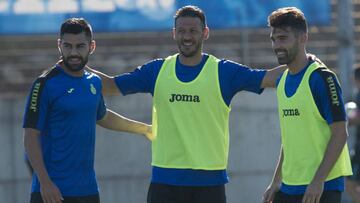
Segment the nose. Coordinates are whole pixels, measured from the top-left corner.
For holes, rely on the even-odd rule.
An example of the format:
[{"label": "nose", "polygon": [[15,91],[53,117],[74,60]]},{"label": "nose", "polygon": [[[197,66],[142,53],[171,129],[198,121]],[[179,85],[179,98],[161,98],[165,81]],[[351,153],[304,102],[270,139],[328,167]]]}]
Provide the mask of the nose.
[{"label": "nose", "polygon": [[187,40],[192,38],[191,33],[189,32],[185,32],[183,35],[183,39]]},{"label": "nose", "polygon": [[281,48],[281,47],[280,43],[276,40],[274,40],[273,42],[272,40],[272,45],[273,49],[276,49],[274,50]]},{"label": "nose", "polygon": [[69,53],[70,58],[71,57],[75,56],[79,56],[79,53],[77,49],[76,48],[72,48]]},{"label": "nose", "polygon": [[69,54],[68,58],[79,58],[80,56],[80,54],[76,51],[71,51]]}]

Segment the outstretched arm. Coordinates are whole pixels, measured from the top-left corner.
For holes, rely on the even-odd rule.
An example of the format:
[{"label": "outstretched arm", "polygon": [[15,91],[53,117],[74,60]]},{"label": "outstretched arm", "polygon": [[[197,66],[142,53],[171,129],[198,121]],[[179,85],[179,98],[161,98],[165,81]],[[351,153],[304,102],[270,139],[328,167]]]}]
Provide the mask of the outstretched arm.
[{"label": "outstretched arm", "polygon": [[153,140],[154,138],[152,134],[152,126],[138,121],[132,120],[120,115],[115,112],[111,110],[107,109],[106,115],[100,120],[96,123],[99,125],[110,130],[127,132],[132,133],[141,134],[143,135],[150,140]]},{"label": "outstretched arm", "polygon": [[104,73],[94,69],[89,68],[91,67],[86,66],[86,68],[87,70],[96,74],[101,77],[102,83],[102,92],[104,96],[109,96],[120,95],[121,92],[120,91],[116,84],[113,76],[110,76]]},{"label": "outstretched arm", "polygon": [[282,65],[275,68],[268,70],[267,71],[261,84],[261,88],[272,87],[276,87],[276,81],[279,77],[285,70],[287,67],[286,65]]}]

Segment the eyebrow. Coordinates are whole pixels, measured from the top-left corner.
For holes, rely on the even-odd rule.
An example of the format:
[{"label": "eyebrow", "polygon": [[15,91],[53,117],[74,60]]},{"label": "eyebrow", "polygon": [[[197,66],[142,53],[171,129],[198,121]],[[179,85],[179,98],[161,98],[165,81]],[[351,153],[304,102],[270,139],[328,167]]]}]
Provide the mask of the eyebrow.
[{"label": "eyebrow", "polygon": [[[83,42],[75,44],[75,46],[84,45],[86,45],[86,43]],[[74,45],[68,42],[63,42],[64,45]]]}]

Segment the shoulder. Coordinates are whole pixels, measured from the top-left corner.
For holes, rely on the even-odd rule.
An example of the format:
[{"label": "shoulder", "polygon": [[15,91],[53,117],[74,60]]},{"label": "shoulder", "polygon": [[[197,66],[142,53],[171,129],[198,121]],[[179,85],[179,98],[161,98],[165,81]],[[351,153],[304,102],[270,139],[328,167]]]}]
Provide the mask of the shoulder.
[{"label": "shoulder", "polygon": [[52,82],[54,78],[59,77],[57,76],[61,75],[61,71],[55,67],[53,67],[44,71],[33,83],[30,91],[30,95],[29,98],[30,98],[38,104],[40,100],[43,100],[47,98],[52,91],[47,90],[49,89],[53,89],[54,85],[55,85],[59,82]]},{"label": "shoulder", "polygon": [[319,68],[312,73],[310,78],[309,83],[311,90],[315,95],[323,95],[324,98],[326,98],[331,101],[331,104],[335,104],[336,106],[340,106],[340,102],[342,91],[340,85],[338,81],[335,73],[327,68]]},{"label": "shoulder", "polygon": [[161,67],[165,60],[164,58],[156,58],[158,59],[154,59],[149,61],[145,63],[142,67],[152,68]]},{"label": "shoulder", "polygon": [[165,60],[166,59],[161,58],[157,58],[149,61],[142,65],[137,67],[136,70],[143,74],[148,74],[153,75],[153,73],[158,73],[163,64]]},{"label": "shoulder", "polygon": [[91,82],[100,83],[101,83],[101,79],[102,80],[100,76],[98,74],[91,72],[89,72],[85,71],[84,75],[87,80]]},{"label": "shoulder", "polygon": [[44,71],[43,72],[33,83],[33,87],[36,88],[41,86],[42,89],[50,80],[59,76],[60,74],[61,76],[61,71],[54,66]]},{"label": "shoulder", "polygon": [[241,78],[246,78],[250,79],[254,77],[262,77],[265,75],[266,71],[267,70],[261,69],[257,69],[251,68],[246,65],[241,64],[230,60],[222,59],[219,62],[219,73],[225,75],[233,76],[234,79],[235,75],[239,80],[239,76]]},{"label": "shoulder", "polygon": [[321,67],[313,71],[310,76],[310,83],[312,84],[316,84],[320,85],[323,84],[331,86],[337,84],[338,84],[338,82],[337,77],[335,73],[329,69],[325,67]]},{"label": "shoulder", "polygon": [[86,78],[89,79],[97,81],[95,80],[97,80],[101,81],[101,77],[97,74],[93,72],[84,71],[86,72],[84,73]]},{"label": "shoulder", "polygon": [[93,86],[97,89],[102,89],[102,80],[100,76],[95,73],[86,71],[85,70],[84,77],[86,80],[86,82],[88,85],[89,83],[92,88]]},{"label": "shoulder", "polygon": [[230,75],[234,76],[236,74],[241,73],[240,75],[246,74],[247,73],[251,71],[251,69],[247,66],[230,60],[224,59],[220,59],[218,67],[219,69],[219,73],[223,75]]},{"label": "shoulder", "polygon": [[56,77],[57,76],[58,76],[62,73],[58,68],[57,69],[55,65],[54,67],[52,67],[44,71],[43,72],[38,78],[39,79],[45,80],[49,80]]},{"label": "shoulder", "polygon": [[220,60],[219,63],[219,67],[229,69],[249,69],[249,67],[245,65],[235,62],[231,60],[225,59],[218,59]]}]

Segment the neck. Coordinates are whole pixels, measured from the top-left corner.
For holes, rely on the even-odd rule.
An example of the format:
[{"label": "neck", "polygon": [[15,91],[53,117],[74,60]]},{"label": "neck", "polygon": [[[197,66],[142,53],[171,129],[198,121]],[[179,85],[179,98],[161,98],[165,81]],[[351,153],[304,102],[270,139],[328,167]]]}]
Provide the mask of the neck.
[{"label": "neck", "polygon": [[187,57],[183,55],[180,52],[179,56],[179,60],[181,64],[188,66],[194,66],[200,63],[202,59],[202,55],[201,52],[193,56],[189,57]]},{"label": "neck", "polygon": [[72,71],[62,63],[60,65],[61,67],[64,71],[66,73],[69,75],[70,75],[74,77],[82,77],[84,74],[84,69],[82,69],[78,71]]},{"label": "neck", "polygon": [[304,68],[305,68],[308,63],[308,59],[306,53],[307,52],[301,52],[295,59],[295,60],[288,64],[287,65],[289,70],[291,74],[295,74],[299,72]]}]

